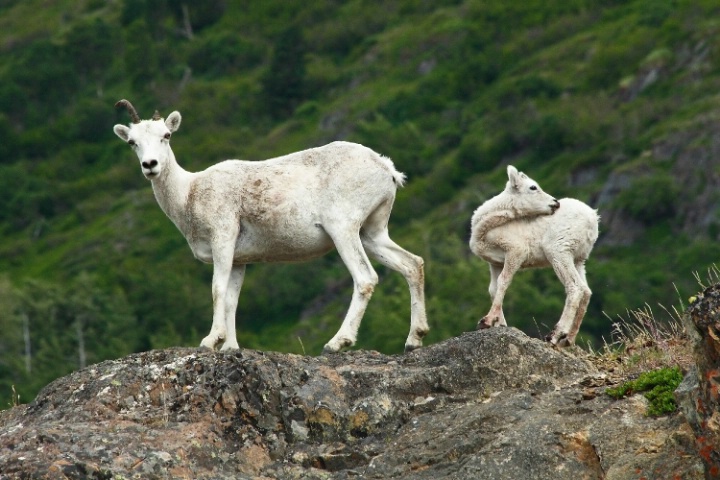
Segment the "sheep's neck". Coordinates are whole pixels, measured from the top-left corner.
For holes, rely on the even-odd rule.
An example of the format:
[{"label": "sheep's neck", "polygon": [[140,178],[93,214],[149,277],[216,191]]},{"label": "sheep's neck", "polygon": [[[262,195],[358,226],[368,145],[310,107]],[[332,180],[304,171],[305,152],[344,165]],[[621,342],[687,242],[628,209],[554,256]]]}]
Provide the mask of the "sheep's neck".
[{"label": "sheep's neck", "polygon": [[186,221],[185,217],[186,207],[190,183],[191,173],[185,170],[177,164],[174,154],[170,150],[170,155],[167,160],[166,164],[158,177],[152,181],[153,192],[158,203],[163,211],[183,233],[186,231]]}]

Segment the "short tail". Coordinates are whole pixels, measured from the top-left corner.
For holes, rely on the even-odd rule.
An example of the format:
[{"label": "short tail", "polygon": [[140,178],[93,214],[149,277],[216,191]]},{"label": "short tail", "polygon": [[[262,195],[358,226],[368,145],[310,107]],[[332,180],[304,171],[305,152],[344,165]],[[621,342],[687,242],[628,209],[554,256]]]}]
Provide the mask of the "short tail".
[{"label": "short tail", "polygon": [[382,155],[378,155],[383,164],[384,164],[388,167],[393,178],[394,182],[398,188],[403,187],[406,181],[406,176],[404,173],[397,171],[391,159]]}]

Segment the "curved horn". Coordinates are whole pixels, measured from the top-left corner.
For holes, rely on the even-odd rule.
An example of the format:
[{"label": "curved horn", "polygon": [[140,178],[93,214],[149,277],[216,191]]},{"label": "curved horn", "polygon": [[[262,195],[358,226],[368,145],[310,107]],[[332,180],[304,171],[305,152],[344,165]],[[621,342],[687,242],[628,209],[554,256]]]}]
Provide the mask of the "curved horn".
[{"label": "curved horn", "polygon": [[137,112],[131,103],[127,99],[123,99],[118,101],[115,105],[116,108],[122,107],[126,107],[131,117],[132,123],[136,124],[142,122]]},{"label": "curved horn", "polygon": [[163,119],[162,118],[162,117],[158,110],[155,110],[155,111],[152,117],[152,120],[156,120],[155,121]]}]

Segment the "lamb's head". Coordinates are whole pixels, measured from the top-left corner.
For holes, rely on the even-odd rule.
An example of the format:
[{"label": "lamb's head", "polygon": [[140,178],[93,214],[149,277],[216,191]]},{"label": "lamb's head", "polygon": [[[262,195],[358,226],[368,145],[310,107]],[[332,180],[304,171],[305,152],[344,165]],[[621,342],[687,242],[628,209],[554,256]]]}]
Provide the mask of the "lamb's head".
[{"label": "lamb's head", "polygon": [[520,172],[513,166],[507,166],[508,182],[505,190],[511,197],[512,207],[520,217],[530,217],[540,215],[552,215],[560,206],[559,202],[552,196],[544,192],[538,184],[524,173]]},{"label": "lamb's head", "polygon": [[146,178],[151,180],[158,177],[168,162],[175,160],[170,147],[170,139],[173,132],[177,131],[181,122],[181,114],[175,110],[164,120],[157,111],[150,120],[141,120],[132,104],[124,99],[117,102],[115,107],[126,107],[131,117],[132,123],[128,126],[119,124],[114,126],[114,131],[117,136],[132,147],[140,161],[142,171]]}]

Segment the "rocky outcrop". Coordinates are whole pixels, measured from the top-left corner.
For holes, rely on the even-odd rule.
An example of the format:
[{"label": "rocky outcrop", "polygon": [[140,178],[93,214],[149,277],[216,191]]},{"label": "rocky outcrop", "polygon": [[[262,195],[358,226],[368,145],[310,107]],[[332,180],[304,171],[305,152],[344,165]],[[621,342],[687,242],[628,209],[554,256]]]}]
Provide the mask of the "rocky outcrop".
[{"label": "rocky outcrop", "polygon": [[689,371],[676,393],[678,402],[694,431],[700,456],[706,464],[706,479],[720,479],[720,285],[712,285],[699,294],[683,318],[685,329],[693,339],[696,366]]},{"label": "rocky outcrop", "polygon": [[577,479],[704,478],[703,463],[697,451],[693,432],[681,413],[659,418],[646,418],[643,396],[616,401],[601,393],[610,380],[590,363],[580,349],[559,351],[512,328],[497,328],[466,334],[404,355],[390,356],[360,350],[316,358],[312,357],[245,350],[229,354],[182,348],[146,352],[98,364],[59,379],[46,387],[31,404],[1,413],[0,421],[0,478],[147,479],[516,479]]}]

